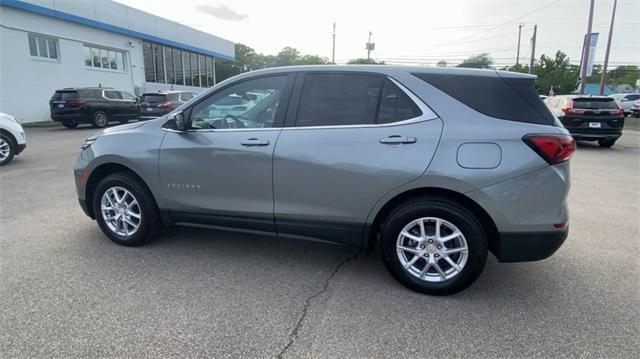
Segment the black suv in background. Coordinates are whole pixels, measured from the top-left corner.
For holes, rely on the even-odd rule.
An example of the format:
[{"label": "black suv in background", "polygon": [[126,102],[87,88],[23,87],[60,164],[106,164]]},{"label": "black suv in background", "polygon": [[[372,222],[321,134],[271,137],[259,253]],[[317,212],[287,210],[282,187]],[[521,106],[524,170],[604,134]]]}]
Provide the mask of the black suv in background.
[{"label": "black suv in background", "polygon": [[89,123],[98,128],[106,127],[112,121],[117,121],[120,123],[125,123],[132,119],[136,119],[138,115],[137,98],[127,92],[105,87],[87,87],[85,88],[68,88],[56,90],[50,101],[50,112],[52,120],[60,122],[67,128],[75,128],[81,123]]},{"label": "black suv in background", "polygon": [[173,91],[159,91],[161,92],[146,93],[141,96],[139,103],[139,110],[138,117],[142,120],[160,117],[170,112],[174,109],[194,98],[197,94],[193,92]]},{"label": "black suv in background", "polygon": [[624,110],[619,107],[613,98],[604,96],[574,95],[564,95],[546,98],[545,102],[553,114],[557,117],[576,140],[597,141],[601,147],[612,147],[621,135],[624,124]]}]

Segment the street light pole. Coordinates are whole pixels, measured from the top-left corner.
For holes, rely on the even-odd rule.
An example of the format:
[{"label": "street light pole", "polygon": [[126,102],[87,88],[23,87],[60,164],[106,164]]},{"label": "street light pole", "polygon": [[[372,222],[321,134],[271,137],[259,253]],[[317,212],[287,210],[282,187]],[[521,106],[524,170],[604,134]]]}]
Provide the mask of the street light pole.
[{"label": "street light pole", "polygon": [[614,0],[613,8],[608,39],[605,56],[601,77],[599,92],[600,96],[604,94],[604,88],[606,83],[607,77],[607,71],[610,49],[615,18],[616,8],[617,4],[617,0]]},{"label": "street light pole", "polygon": [[332,38],[333,36],[332,49],[332,63],[335,64],[335,49],[336,31],[336,24],[334,21],[333,26],[333,33]]},{"label": "street light pole", "polygon": [[586,79],[587,68],[589,60],[589,49],[590,45],[592,28],[593,16],[594,4],[594,0],[590,0],[590,6],[588,22],[587,33],[584,39],[583,49],[584,48],[582,61],[581,64],[581,76],[579,92],[580,94],[584,94],[585,85]]}]

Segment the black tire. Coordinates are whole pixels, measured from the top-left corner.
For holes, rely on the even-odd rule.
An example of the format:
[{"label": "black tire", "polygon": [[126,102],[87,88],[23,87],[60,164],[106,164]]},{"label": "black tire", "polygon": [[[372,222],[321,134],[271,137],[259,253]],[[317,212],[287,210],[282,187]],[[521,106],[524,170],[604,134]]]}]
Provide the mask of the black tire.
[{"label": "black tire", "polygon": [[[431,197],[424,197],[405,202],[394,209],[385,222],[381,231],[381,251],[385,265],[392,275],[403,285],[417,292],[433,295],[449,295],[460,291],[471,285],[481,274],[485,266],[488,249],[486,235],[482,226],[473,213],[458,203],[445,198]],[[466,263],[460,272],[450,278],[440,282],[429,282],[414,276],[403,267],[397,254],[396,243],[400,233],[404,227],[414,220],[426,217],[436,217],[446,220],[458,228],[462,233],[467,243],[468,251]],[[444,259],[440,257],[440,262]]]},{"label": "black tire", "polygon": [[[95,215],[99,226],[105,235],[118,244],[126,246],[139,246],[144,244],[154,238],[161,225],[160,218],[155,202],[151,193],[135,176],[127,172],[117,172],[109,175],[100,181],[95,190],[93,196],[93,206]],[[101,208],[101,202],[104,192],[113,187],[120,187],[125,189],[131,193],[137,201],[139,206],[140,217],[139,226],[136,232],[129,236],[123,236],[118,234],[111,230],[105,221]]]},{"label": "black tire", "polygon": [[96,128],[103,128],[107,126],[110,120],[109,115],[104,111],[100,110],[93,112],[92,119],[92,126]]},{"label": "black tire", "polygon": [[3,153],[6,153],[6,157],[0,161],[0,166],[3,166],[9,163],[13,158],[16,152],[16,148],[17,146],[12,137],[9,136],[3,133],[0,133],[0,151],[3,151]]},{"label": "black tire", "polygon": [[63,126],[67,128],[72,129],[76,128],[78,125],[78,121],[76,120],[65,120],[63,121],[62,122]]},{"label": "black tire", "polygon": [[615,143],[617,139],[600,139],[602,140],[598,140],[599,147],[608,148],[612,147]]}]

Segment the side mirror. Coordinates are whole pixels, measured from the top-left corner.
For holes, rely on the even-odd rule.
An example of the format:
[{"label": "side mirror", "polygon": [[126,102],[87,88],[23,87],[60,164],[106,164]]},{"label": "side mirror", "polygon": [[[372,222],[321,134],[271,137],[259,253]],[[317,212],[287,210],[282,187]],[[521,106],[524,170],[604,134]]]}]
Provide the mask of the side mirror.
[{"label": "side mirror", "polygon": [[184,115],[182,111],[169,115],[169,120],[173,120],[175,122],[175,126],[177,130],[182,131],[186,131],[189,127],[188,121],[186,120]]}]

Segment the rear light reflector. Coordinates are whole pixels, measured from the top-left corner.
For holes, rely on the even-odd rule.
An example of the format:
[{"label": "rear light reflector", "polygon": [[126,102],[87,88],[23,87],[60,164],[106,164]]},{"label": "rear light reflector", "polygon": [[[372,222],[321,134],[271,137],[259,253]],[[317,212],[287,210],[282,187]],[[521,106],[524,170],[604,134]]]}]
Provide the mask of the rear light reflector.
[{"label": "rear light reflector", "polygon": [[72,106],[80,106],[86,103],[87,101],[88,100],[80,99],[70,99],[72,100],[67,100],[67,103]]},{"label": "rear light reflector", "polygon": [[171,102],[168,101],[157,105],[158,108],[171,108]]},{"label": "rear light reflector", "polygon": [[554,224],[553,227],[557,229],[561,229],[566,227],[567,223],[556,223],[558,224]]},{"label": "rear light reflector", "polygon": [[560,163],[568,160],[576,150],[576,144],[574,139],[570,135],[554,134],[531,134],[523,136],[523,141],[551,165]]}]

